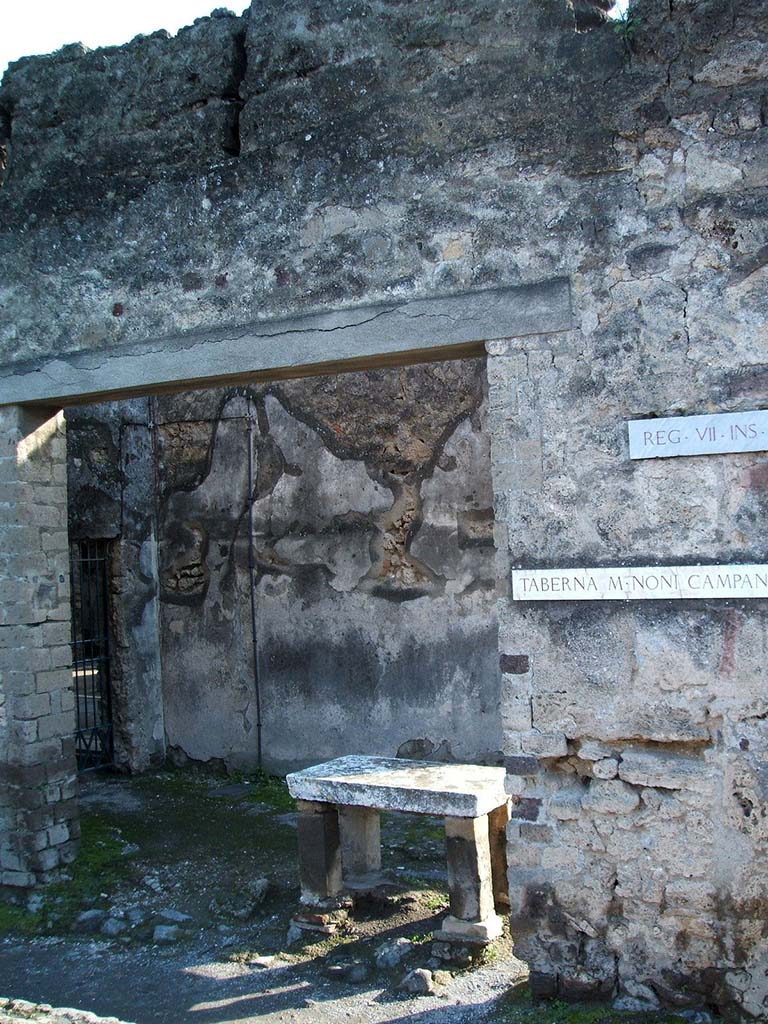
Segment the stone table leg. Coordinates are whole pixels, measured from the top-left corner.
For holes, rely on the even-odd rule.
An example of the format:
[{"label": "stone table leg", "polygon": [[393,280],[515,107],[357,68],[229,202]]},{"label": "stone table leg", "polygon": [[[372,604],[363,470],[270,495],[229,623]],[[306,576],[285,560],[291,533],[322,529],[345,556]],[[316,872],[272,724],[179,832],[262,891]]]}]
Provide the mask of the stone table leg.
[{"label": "stone table leg", "polygon": [[346,806],[338,806],[339,825],[341,841],[342,873],[345,887],[356,889],[373,888],[381,882],[381,859],[380,814],[376,809]]},{"label": "stone table leg", "polygon": [[510,819],[510,804],[507,802],[489,813],[489,837],[492,880],[495,908],[498,913],[509,913],[510,907],[507,853],[507,844],[506,827]]},{"label": "stone table leg", "polygon": [[441,931],[436,933],[436,938],[451,940],[489,942],[502,934],[501,920],[495,912],[492,879],[488,814],[473,819],[449,817],[445,818],[448,877],[451,913],[443,922]]},{"label": "stone table leg", "polygon": [[302,903],[317,904],[335,896],[341,891],[342,883],[338,814],[335,807],[330,804],[298,800],[298,853]]}]

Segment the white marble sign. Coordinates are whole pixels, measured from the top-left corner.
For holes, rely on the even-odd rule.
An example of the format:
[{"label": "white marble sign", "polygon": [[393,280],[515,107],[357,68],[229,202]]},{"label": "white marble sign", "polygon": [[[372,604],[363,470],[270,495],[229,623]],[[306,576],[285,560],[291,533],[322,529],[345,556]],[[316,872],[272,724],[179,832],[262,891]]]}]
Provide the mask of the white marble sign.
[{"label": "white marble sign", "polygon": [[768,450],[768,410],[628,421],[630,459],[665,458],[679,456],[750,452]]},{"label": "white marble sign", "polygon": [[580,568],[545,570],[512,570],[512,596],[514,601],[548,601],[619,600],[721,598],[768,598],[768,564],[745,564],[741,565],[717,565]]}]

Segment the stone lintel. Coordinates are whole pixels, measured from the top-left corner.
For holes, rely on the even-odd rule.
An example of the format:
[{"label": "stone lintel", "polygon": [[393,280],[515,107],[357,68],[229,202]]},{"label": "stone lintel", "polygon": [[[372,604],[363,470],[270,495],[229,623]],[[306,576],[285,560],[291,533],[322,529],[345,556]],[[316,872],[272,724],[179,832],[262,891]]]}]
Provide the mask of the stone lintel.
[{"label": "stone lintel", "polygon": [[559,278],[536,284],[417,299],[398,297],[374,305],[337,310],[131,343],[100,350],[65,353],[0,367],[0,405],[16,403],[63,405],[198,388],[349,371],[373,367],[483,354],[483,343],[490,340],[562,332],[574,327],[568,279]]},{"label": "stone lintel", "polygon": [[295,799],[457,818],[474,818],[488,813],[509,801],[504,785],[505,773],[504,768],[358,756],[347,756],[287,776],[289,792]]}]

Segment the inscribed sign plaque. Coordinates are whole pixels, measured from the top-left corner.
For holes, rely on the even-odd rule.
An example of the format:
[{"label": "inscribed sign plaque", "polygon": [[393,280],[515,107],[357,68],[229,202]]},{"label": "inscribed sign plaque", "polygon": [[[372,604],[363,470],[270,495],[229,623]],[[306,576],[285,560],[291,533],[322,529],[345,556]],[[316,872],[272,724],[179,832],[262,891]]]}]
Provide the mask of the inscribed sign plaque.
[{"label": "inscribed sign plaque", "polygon": [[742,565],[713,565],[592,568],[543,570],[512,570],[512,595],[514,601],[589,600],[617,600],[721,598],[768,598],[768,564],[746,564]]},{"label": "inscribed sign plaque", "polygon": [[768,450],[768,410],[744,412],[628,421],[630,459],[662,458],[680,456],[748,452]]}]

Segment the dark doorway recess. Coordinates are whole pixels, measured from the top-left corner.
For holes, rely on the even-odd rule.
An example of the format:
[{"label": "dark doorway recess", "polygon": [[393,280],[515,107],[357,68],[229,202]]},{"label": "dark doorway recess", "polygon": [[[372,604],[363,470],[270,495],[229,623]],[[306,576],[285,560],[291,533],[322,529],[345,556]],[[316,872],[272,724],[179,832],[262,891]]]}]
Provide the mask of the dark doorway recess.
[{"label": "dark doorway recess", "polygon": [[76,714],[76,752],[79,771],[83,771],[112,766],[114,755],[110,664],[109,611],[110,543],[105,540],[84,540],[72,544],[70,550],[73,668]]}]

